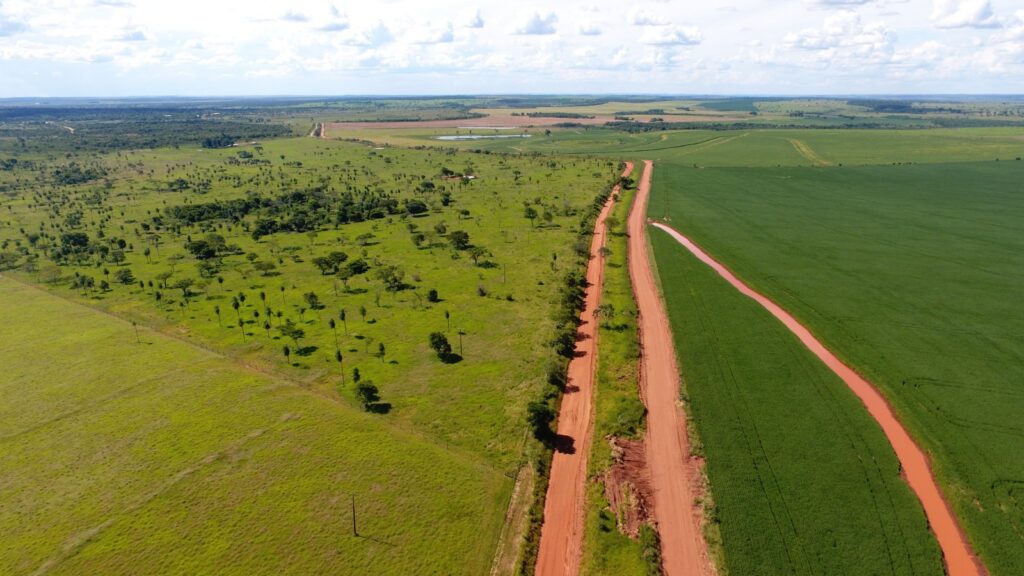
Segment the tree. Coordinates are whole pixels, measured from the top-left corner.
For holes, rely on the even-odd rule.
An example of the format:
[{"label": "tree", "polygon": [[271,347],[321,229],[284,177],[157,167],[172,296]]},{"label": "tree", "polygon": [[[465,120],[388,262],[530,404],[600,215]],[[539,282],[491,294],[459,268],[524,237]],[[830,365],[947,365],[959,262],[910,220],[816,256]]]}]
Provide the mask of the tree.
[{"label": "tree", "polygon": [[450,313],[447,309],[444,314],[445,314],[445,318],[447,323],[447,330],[445,331],[450,331]]},{"label": "tree", "polygon": [[243,343],[245,339],[244,321],[239,318],[238,321],[238,325],[241,331],[242,335]]},{"label": "tree", "polygon": [[360,305],[359,312],[361,316],[364,324],[366,320],[367,310],[364,305]]},{"label": "tree", "polygon": [[218,321],[218,326],[222,326],[221,317],[221,310],[218,304],[214,306],[214,311],[217,317]]},{"label": "tree", "polygon": [[555,418],[555,413],[547,403],[543,402],[533,401],[528,404],[527,409],[527,420],[533,432],[535,438],[543,442],[548,443],[552,441],[554,434],[550,426]]},{"label": "tree", "polygon": [[464,250],[470,246],[470,241],[469,234],[464,231],[459,230],[449,233],[449,241],[453,248],[460,250]]},{"label": "tree", "polygon": [[399,267],[394,265],[382,266],[377,271],[377,276],[384,284],[388,291],[396,291],[400,290],[405,286],[403,282],[404,276],[404,271]]},{"label": "tree", "polygon": [[187,299],[191,294],[190,289],[194,282],[193,278],[181,278],[172,286],[175,288],[181,289],[183,297]]},{"label": "tree", "polygon": [[323,307],[318,297],[314,292],[311,291],[304,294],[303,297],[311,309],[316,310],[322,309]]},{"label": "tree", "polygon": [[434,350],[438,357],[443,360],[451,356],[452,350],[451,346],[445,335],[439,332],[432,332],[429,337],[430,347]]},{"label": "tree", "polygon": [[150,248],[146,247],[143,252],[143,253],[147,260],[147,263],[151,263],[151,252]]},{"label": "tree", "polygon": [[532,226],[538,215],[536,209],[531,206],[526,206],[524,209],[524,216],[531,221]]},{"label": "tree", "polygon": [[343,308],[339,310],[338,316],[339,318],[342,322],[344,326],[345,333],[346,337],[348,335],[347,328],[346,312],[344,308]]},{"label": "tree", "polygon": [[334,336],[334,340],[336,345],[336,350],[338,347],[338,340],[336,330],[336,324],[335,320],[332,318],[330,319],[329,320],[329,326],[332,330]]},{"label": "tree", "polygon": [[288,319],[284,325],[280,325],[278,329],[282,336],[292,339],[297,350],[299,346],[299,340],[305,336],[304,330],[295,325],[291,319]]},{"label": "tree", "polygon": [[284,345],[283,348],[283,353],[286,358],[286,362],[290,363],[290,360],[291,350],[288,345]]},{"label": "tree", "polygon": [[358,368],[359,367],[354,367],[352,373],[353,380],[355,383],[359,383],[361,379],[361,374]]},{"label": "tree", "polygon": [[435,303],[440,301],[438,293],[436,289],[430,289],[427,294],[427,300],[430,302]]},{"label": "tree", "polygon": [[369,411],[372,405],[380,399],[379,390],[371,381],[365,381],[363,382],[359,382],[356,387],[356,394],[362,403],[365,410]]},{"label": "tree", "polygon": [[384,361],[386,350],[384,343],[383,344],[382,342],[378,344],[378,354],[380,358],[382,363],[384,363]]},{"label": "tree", "polygon": [[114,278],[119,282],[124,285],[133,284],[135,281],[132,271],[128,268],[122,268],[117,270],[114,274]]},{"label": "tree", "polygon": [[469,254],[475,265],[479,265],[479,259],[484,256],[488,255],[488,251],[484,248],[479,246],[474,246],[469,250]]}]

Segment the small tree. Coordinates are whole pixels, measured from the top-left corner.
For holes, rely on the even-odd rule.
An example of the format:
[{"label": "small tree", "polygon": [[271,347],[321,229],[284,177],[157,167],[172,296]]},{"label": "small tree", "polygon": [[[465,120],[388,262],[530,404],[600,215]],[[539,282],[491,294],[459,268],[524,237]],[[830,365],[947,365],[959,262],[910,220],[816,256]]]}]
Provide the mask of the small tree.
[{"label": "small tree", "polygon": [[336,331],[336,324],[335,320],[332,318],[330,319],[329,320],[329,326],[332,330],[334,336],[334,340],[337,348],[339,347],[338,344],[338,339]]},{"label": "small tree", "polygon": [[290,361],[291,349],[286,344],[284,347],[283,345],[283,353],[286,358],[286,363],[287,361],[290,365]]},{"label": "small tree", "polygon": [[464,231],[458,230],[450,233],[448,237],[452,247],[458,250],[462,250],[467,249],[470,245],[470,241],[469,234]]},{"label": "small tree", "polygon": [[317,310],[321,309],[323,307],[318,297],[314,292],[311,291],[304,294],[303,297],[310,309]]},{"label": "small tree", "polygon": [[369,411],[374,403],[380,400],[379,389],[372,382],[368,381],[363,382],[359,382],[356,386],[356,395],[362,403],[365,410]]},{"label": "small tree", "polygon": [[538,216],[536,209],[531,206],[526,206],[524,209],[524,216],[531,221],[531,225],[533,226],[535,221]]},{"label": "small tree", "polygon": [[222,326],[221,317],[221,311],[219,305],[215,305],[214,307],[214,311],[217,317],[219,327],[220,326]]},{"label": "small tree", "polygon": [[445,335],[439,332],[432,332],[429,337],[429,342],[431,347],[435,352],[439,358],[443,360],[451,356],[452,350],[451,346]]},{"label": "small tree", "polygon": [[361,316],[364,324],[366,320],[367,310],[364,305],[360,305],[359,312]]},{"label": "small tree", "polygon": [[380,358],[382,363],[384,363],[385,354],[386,350],[384,343],[383,344],[382,342],[378,344],[378,354]]},{"label": "small tree", "polygon": [[528,404],[527,409],[527,421],[531,428],[535,438],[549,445],[553,439],[554,434],[550,426],[555,418],[555,413],[547,403],[534,401]]},{"label": "small tree", "polygon": [[346,311],[344,308],[340,308],[338,315],[339,319],[342,321],[344,328],[346,337],[348,335],[347,328]]},{"label": "small tree", "polygon": [[430,289],[427,294],[427,300],[430,302],[435,303],[440,301],[438,293],[436,289]]}]

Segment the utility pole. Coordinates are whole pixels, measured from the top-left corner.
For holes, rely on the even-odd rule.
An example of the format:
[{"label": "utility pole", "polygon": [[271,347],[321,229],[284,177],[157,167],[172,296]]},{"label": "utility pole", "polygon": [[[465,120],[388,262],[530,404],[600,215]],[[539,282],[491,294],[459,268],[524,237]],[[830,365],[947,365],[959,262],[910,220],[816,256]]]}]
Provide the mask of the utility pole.
[{"label": "utility pole", "polygon": [[356,511],[354,493],[351,497],[352,526],[352,530],[353,536],[358,536],[356,520]]}]

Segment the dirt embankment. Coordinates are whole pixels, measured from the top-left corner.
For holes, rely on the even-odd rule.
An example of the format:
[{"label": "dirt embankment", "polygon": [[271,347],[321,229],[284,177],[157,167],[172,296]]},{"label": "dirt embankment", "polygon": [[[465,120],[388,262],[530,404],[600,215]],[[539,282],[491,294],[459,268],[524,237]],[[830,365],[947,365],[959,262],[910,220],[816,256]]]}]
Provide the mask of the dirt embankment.
[{"label": "dirt embankment", "polygon": [[[586,292],[584,308],[581,313],[574,358],[569,362],[567,383],[561,403],[556,431],[557,443],[551,466],[536,571],[537,576],[575,575],[579,573],[585,516],[584,511],[587,474],[587,461],[590,450],[593,414],[593,391],[596,372],[597,324],[594,320],[594,311],[600,303],[600,295],[603,282],[603,261],[598,252],[605,244],[606,227],[605,222],[617,196],[614,191],[598,216],[590,248],[590,258],[586,276],[589,287]],[[628,163],[623,176],[629,176],[633,167]]]},{"label": "dirt embankment", "polygon": [[646,209],[650,191],[653,163],[646,160],[629,220],[629,269],[638,306],[641,349],[641,390],[648,410],[645,442],[647,462],[654,496],[654,516],[661,542],[663,570],[667,576],[706,576],[716,574],[703,534],[703,512],[695,500],[702,492],[701,462],[690,456],[685,414],[680,405],[681,384],[669,321],[651,267],[646,235]]},{"label": "dirt embankment", "polygon": [[767,297],[752,289],[680,232],[662,223],[653,224],[668,233],[698,258],[713,269],[740,292],[759,303],[786,326],[803,344],[844,381],[862,401],[871,415],[881,426],[902,465],[904,477],[921,502],[931,528],[942,550],[948,574],[952,576],[981,576],[988,573],[971,548],[950,507],[940,491],[931,469],[928,457],[910,436],[878,389],[841,361],[791,315]]},{"label": "dirt embankment", "polygon": [[608,440],[612,448],[613,465],[602,474],[602,481],[609,506],[616,516],[616,521],[619,531],[633,538],[638,538],[641,525],[652,518],[653,492],[647,467],[645,446],[642,442],[613,437]]}]

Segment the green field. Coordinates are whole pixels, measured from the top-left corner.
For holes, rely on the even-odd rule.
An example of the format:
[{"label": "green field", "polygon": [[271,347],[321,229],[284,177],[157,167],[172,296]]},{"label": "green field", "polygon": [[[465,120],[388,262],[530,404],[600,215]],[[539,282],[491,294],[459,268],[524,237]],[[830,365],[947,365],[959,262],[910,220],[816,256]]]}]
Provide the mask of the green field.
[{"label": "green field", "polygon": [[[756,288],[792,312],[839,355],[882,388],[902,420],[931,455],[939,481],[974,545],[994,575],[1024,571],[1024,510],[1018,496],[1024,473],[1019,455],[1024,435],[1019,423],[1024,397],[1018,385],[1024,375],[1024,324],[1020,296],[1024,281],[1024,245],[1020,224],[1024,219],[1024,161],[819,168],[702,168],[665,162],[658,167],[650,210],[653,217],[665,217]],[[867,466],[864,454],[872,453],[883,478],[895,479],[896,466],[862,407],[767,314],[729,288],[664,236],[655,240],[662,279],[672,316],[688,391],[707,452],[712,489],[719,504],[728,562],[741,566],[756,553],[747,546],[756,542],[734,535],[756,525],[765,534],[768,523],[751,523],[752,502],[772,503],[771,491],[752,490],[741,478],[755,478],[754,469],[740,474],[733,461],[752,465],[750,438],[784,435],[786,448],[767,459],[776,476],[799,473],[802,492],[844,467]],[[829,482],[822,482],[819,498],[847,526],[855,508],[852,487],[833,491],[842,499],[828,499]],[[839,423],[863,437],[864,447],[840,458],[835,435],[821,432]],[[855,136],[844,146],[873,143],[881,151],[895,145],[880,134],[876,142]],[[906,488],[891,484],[889,493],[911,505]],[[926,535],[903,528],[907,541],[922,542]],[[745,516],[730,516],[730,505],[740,508]],[[833,480],[858,476],[850,469]],[[828,155],[826,144],[807,139]],[[796,516],[795,526],[807,526],[806,518]],[[828,452],[807,457],[825,445]]]},{"label": "green field", "polygon": [[[378,418],[299,385],[257,372],[222,356],[144,328],[137,343],[132,324],[0,276],[0,360],[6,375],[0,385],[0,503],[0,528],[6,537],[0,551],[0,573],[9,574],[209,573],[250,574],[482,573],[489,568],[512,482],[490,463],[398,430]],[[351,535],[350,497],[356,496],[359,537]]]},{"label": "green field", "polygon": [[[122,562],[124,548],[160,559],[174,532],[196,534],[196,545],[167,571],[232,563],[231,534],[254,532],[302,547],[306,529],[333,538],[294,507],[344,508],[345,502],[321,494],[326,485],[354,475],[369,496],[385,476],[394,493],[378,503],[383,552],[329,546],[315,539],[291,555],[269,546],[262,559],[301,556],[294,572],[341,571],[348,573],[479,572],[489,567],[516,471],[538,452],[527,431],[525,404],[543,394],[563,277],[578,266],[576,243],[581,220],[619,170],[611,160],[504,157],[500,155],[385,149],[359,144],[294,138],[223,150],[186,148],[34,158],[0,174],[2,265],[21,281],[40,285],[53,294],[20,319],[41,327],[61,316],[62,299],[78,302],[224,356],[233,364],[267,375],[329,411],[278,426],[302,428],[301,440],[266,446],[266,466],[245,477],[220,475],[208,494],[192,486],[196,509],[176,510],[170,500],[153,498],[154,516],[141,516],[136,501],[206,456],[216,457],[256,427],[250,419],[221,416],[220,408],[264,415],[231,375],[203,381],[210,368],[152,367],[107,356],[55,352],[69,363],[46,363],[22,380],[6,381],[11,430],[6,454],[24,484],[0,498],[4,509],[48,491],[54,529],[49,541],[38,537],[27,559],[18,545],[0,557],[16,573],[28,573],[115,512],[141,524],[103,526],[104,538],[83,545],[73,561]],[[158,452],[110,467],[103,483],[49,467],[50,478],[32,468],[52,464],[27,456],[41,450],[19,431],[56,418],[66,429],[35,439],[55,448],[68,446],[67,437],[82,437],[99,462],[110,447],[131,444],[136,415],[151,411],[189,432],[176,440],[159,437],[175,457],[164,462]],[[179,369],[186,374],[185,399],[157,393],[134,404],[103,404],[127,384],[133,391],[148,374],[173,381]],[[43,345],[10,326],[2,341],[27,370]],[[320,271],[314,261],[334,251],[364,262],[368,270],[348,277]],[[354,371],[379,388],[380,399],[368,406],[376,423],[364,416],[354,379]],[[432,537],[430,524],[456,515],[452,528],[465,542],[451,546]],[[251,506],[239,517],[226,508],[201,521],[189,516],[227,494],[225,506]],[[310,470],[288,461],[289,451],[324,450],[336,441],[340,448],[310,461]],[[445,333],[453,351],[442,360],[429,346],[431,332]],[[79,183],[61,183],[72,163],[101,175]],[[260,508],[274,505],[298,519],[260,522]],[[68,515],[69,525],[56,525],[60,505],[90,508],[88,516]],[[292,228],[253,238],[261,219]],[[379,447],[368,433],[348,430],[353,421],[383,432]],[[213,256],[197,251],[196,241],[223,243]],[[87,246],[73,251],[67,234],[85,233]],[[57,390],[23,388],[25,382],[53,380]],[[55,331],[50,342],[56,347],[75,337]],[[466,246],[455,246],[456,231],[468,233]],[[448,505],[463,489],[473,492],[463,502]],[[4,304],[24,313],[26,306],[4,298]],[[78,370],[89,386],[71,386]],[[192,438],[219,430],[210,443]],[[524,216],[524,205],[537,211],[534,221]],[[160,358],[172,363],[179,354],[167,351]],[[103,406],[102,418],[83,409]],[[408,463],[399,451],[410,441]],[[443,169],[476,177],[461,180]],[[286,334],[289,321],[302,335]],[[169,483],[168,492],[190,486]],[[423,203],[414,215],[410,201]],[[87,335],[81,326],[66,330]]]}]

